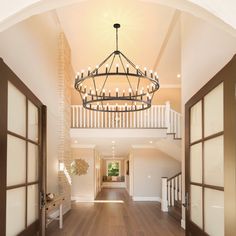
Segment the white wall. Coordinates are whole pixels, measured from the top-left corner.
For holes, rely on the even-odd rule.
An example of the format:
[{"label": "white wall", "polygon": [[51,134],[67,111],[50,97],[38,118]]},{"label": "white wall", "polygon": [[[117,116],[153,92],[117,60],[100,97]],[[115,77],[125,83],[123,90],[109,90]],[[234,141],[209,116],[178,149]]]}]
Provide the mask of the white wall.
[{"label": "white wall", "polygon": [[94,200],[96,194],[95,191],[95,153],[93,148],[72,148],[72,155],[73,159],[81,159],[85,160],[88,164],[89,166],[87,174],[79,176],[80,175],[72,175],[72,177],[71,196],[72,200],[81,201],[90,201]]},{"label": "white wall", "polygon": [[135,149],[132,149],[133,163],[133,200],[153,200],[160,201],[161,195],[161,177],[170,177],[180,172],[181,168],[181,163],[172,158],[158,150],[153,148],[152,149],[139,148]]},{"label": "white wall", "polygon": [[184,105],[189,99],[194,94],[209,80],[231,59],[236,52],[236,38],[235,38],[212,25],[200,19],[187,14],[182,14],[182,44],[181,46],[182,50],[181,63],[182,67],[181,71],[182,77],[182,98]]},{"label": "white wall", "polygon": [[48,126],[47,131],[48,137],[47,150],[48,164],[47,162],[48,172],[47,170],[48,180],[47,186],[49,192],[57,192],[57,170],[58,164],[57,160],[58,136],[57,130],[58,116],[58,105],[59,101],[58,90],[58,34],[60,30],[53,18],[50,14],[43,14],[45,15],[32,17],[28,20],[18,24],[0,34],[0,57],[2,57],[5,62],[18,76],[48,108],[48,116],[47,120]]}]

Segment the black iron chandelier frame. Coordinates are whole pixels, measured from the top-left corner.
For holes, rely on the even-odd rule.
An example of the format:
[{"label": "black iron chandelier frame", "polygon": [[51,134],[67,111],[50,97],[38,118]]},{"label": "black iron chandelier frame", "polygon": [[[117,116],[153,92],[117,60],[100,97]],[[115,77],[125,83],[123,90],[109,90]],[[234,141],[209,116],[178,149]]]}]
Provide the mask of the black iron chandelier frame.
[{"label": "black iron chandelier frame", "polygon": [[[153,71],[148,72],[146,68],[143,71],[138,67],[129,59],[118,49],[118,29],[120,28],[120,24],[117,23],[112,26],[116,29],[116,50],[111,53],[108,57],[97,66],[94,70],[88,69],[87,74],[83,71],[77,74],[75,81],[75,89],[80,93],[83,103],[83,107],[87,109],[95,111],[108,112],[131,112],[144,110],[150,108],[152,100],[154,94],[160,87],[157,73],[153,73]],[[126,77],[127,81],[129,85],[128,93],[116,91],[115,95],[111,94],[110,89],[107,94],[104,88],[109,77],[110,76],[121,76]],[[151,86],[147,86],[146,92],[143,88],[139,92],[140,81],[143,79],[147,79],[150,85]],[[117,65],[115,71],[111,71],[114,61],[117,56],[119,60],[123,71],[119,70],[119,68]],[[83,86],[83,83],[87,81],[88,79],[92,79],[94,87],[94,91],[93,92],[90,87],[89,91],[86,86]],[[132,103],[130,105],[124,104],[121,106],[117,104],[114,107],[104,103],[111,102],[111,101],[126,102]],[[97,89],[96,80],[99,77],[105,77],[104,81],[101,88],[99,90]],[[135,91],[130,82],[130,77],[137,78],[138,81]],[[105,71],[100,72],[100,69],[105,65]],[[109,65],[106,64],[111,58],[111,64]],[[127,64],[125,68],[126,62]]]}]

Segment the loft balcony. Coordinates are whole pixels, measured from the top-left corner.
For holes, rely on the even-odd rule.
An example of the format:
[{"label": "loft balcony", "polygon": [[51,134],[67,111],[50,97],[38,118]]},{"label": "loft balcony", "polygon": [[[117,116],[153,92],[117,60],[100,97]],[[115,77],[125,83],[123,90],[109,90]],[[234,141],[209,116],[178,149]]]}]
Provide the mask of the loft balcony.
[{"label": "loft balcony", "polygon": [[[84,134],[90,130],[93,130],[93,133],[99,133],[101,128],[104,134],[113,135],[111,134],[115,132],[117,134],[121,133],[123,129],[132,129],[131,133],[129,134],[135,136],[143,128],[142,135],[152,135],[156,134],[158,136],[163,137],[166,135],[172,135],[174,139],[181,139],[181,121],[182,117],[181,114],[172,109],[169,102],[167,102],[163,105],[154,105],[149,109],[137,112],[116,112],[116,107],[113,108],[114,112],[98,112],[84,109],[82,105],[71,105],[71,133],[73,137],[80,133],[80,135]],[[80,131],[78,132],[78,128]]]}]

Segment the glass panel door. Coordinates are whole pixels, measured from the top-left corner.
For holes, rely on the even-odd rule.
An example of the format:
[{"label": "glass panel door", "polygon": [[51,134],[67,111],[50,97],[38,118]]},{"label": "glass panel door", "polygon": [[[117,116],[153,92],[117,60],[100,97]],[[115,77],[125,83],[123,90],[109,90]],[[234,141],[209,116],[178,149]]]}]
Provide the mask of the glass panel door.
[{"label": "glass panel door", "polygon": [[188,197],[189,203],[187,207],[187,235],[203,235],[224,236],[224,129],[223,131],[224,123],[224,103],[223,92],[224,86],[223,82],[212,88],[209,92],[204,94],[188,107],[187,122],[189,122],[189,135],[187,135],[187,144],[186,183],[186,188],[189,195]]},{"label": "glass panel door", "polygon": [[1,203],[0,214],[0,235],[6,236],[25,235],[37,235],[43,231],[43,227],[41,227],[43,220],[43,206],[40,201],[40,192],[44,192],[45,188],[45,159],[45,141],[43,137],[45,138],[45,125],[46,115],[45,108],[41,102],[35,96],[6,65],[1,59],[0,61],[0,73],[1,77],[0,82],[0,169],[0,199]]},{"label": "glass panel door", "polygon": [[7,147],[8,145],[7,154],[7,206],[6,235],[13,236],[18,234],[24,231],[32,224],[39,221],[39,162],[39,139],[38,135],[39,125],[38,121],[39,119],[39,109],[22,93],[10,82],[8,82],[8,108],[8,132]]}]

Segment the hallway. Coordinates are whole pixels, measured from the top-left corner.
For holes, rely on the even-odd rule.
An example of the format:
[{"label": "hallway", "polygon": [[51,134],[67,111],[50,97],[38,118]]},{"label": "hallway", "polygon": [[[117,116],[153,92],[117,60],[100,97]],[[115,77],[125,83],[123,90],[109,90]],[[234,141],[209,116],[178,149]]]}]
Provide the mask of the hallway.
[{"label": "hallway", "polygon": [[74,236],[81,235],[88,236],[86,235],[95,236],[134,236],[138,235],[143,236],[181,236],[185,233],[174,219],[166,213],[161,212],[159,203],[153,202],[133,202],[127,193],[125,189],[102,189],[95,201],[95,203],[72,203],[72,210],[64,216],[64,226],[62,230],[58,229],[58,222],[51,223],[47,230],[47,236]]}]

